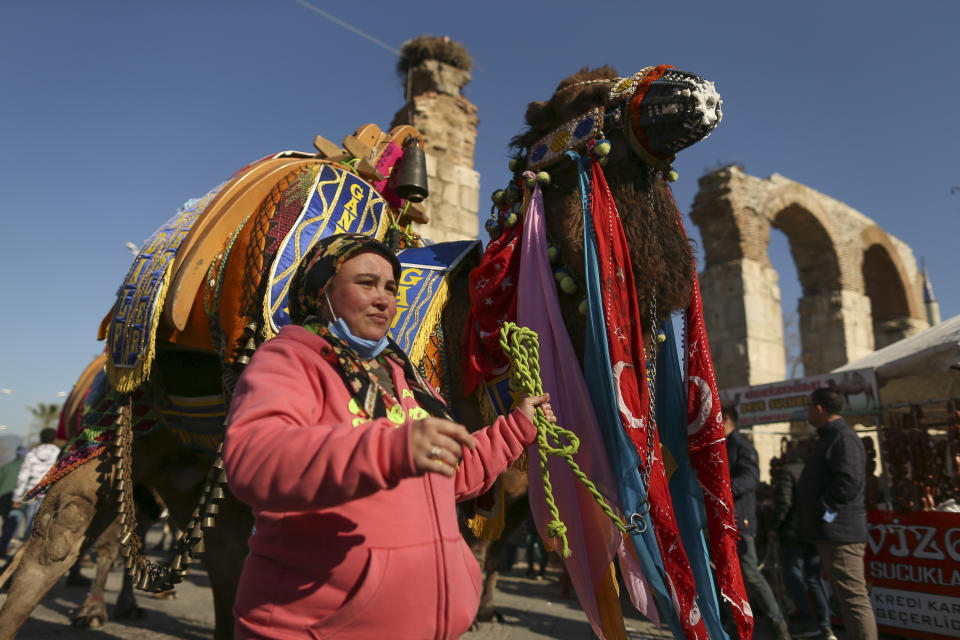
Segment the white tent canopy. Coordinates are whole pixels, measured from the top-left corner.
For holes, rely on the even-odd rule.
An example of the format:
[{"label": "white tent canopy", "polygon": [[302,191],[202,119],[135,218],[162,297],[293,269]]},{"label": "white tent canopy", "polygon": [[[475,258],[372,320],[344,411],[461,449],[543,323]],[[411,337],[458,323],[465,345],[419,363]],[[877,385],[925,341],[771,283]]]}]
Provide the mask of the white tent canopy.
[{"label": "white tent canopy", "polygon": [[883,404],[936,402],[953,397],[960,397],[960,314],[922,332],[899,341],[833,370],[839,372],[870,368],[876,372]]}]

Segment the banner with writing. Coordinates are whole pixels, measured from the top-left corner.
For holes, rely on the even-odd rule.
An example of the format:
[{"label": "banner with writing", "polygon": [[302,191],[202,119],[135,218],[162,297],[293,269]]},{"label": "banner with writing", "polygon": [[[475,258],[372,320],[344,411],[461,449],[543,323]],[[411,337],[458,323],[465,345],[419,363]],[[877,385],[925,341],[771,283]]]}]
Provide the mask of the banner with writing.
[{"label": "banner with writing", "polygon": [[868,512],[868,538],[865,556],[866,577],[871,586],[871,601],[880,631],[908,637],[937,639],[960,638],[960,513],[923,511],[908,513],[874,510]]},{"label": "banner with writing", "polygon": [[843,415],[864,415],[878,412],[880,407],[874,369],[866,369],[831,373],[760,385],[720,390],[721,405],[725,408],[736,408],[739,416],[738,426],[743,427],[760,424],[800,420],[806,420],[808,399],[812,391],[821,387],[829,387],[839,392],[844,398]]}]

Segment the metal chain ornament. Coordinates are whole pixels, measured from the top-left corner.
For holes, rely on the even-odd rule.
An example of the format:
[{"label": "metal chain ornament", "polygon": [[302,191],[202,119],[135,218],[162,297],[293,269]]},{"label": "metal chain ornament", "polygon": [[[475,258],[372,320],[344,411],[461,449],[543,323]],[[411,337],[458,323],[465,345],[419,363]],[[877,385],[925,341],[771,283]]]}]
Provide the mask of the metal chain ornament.
[{"label": "metal chain ornament", "polygon": [[202,489],[200,500],[183,532],[176,543],[168,561],[158,564],[145,557],[143,553],[143,542],[136,532],[136,523],[132,475],[132,399],[120,407],[118,418],[119,427],[112,452],[114,467],[113,487],[118,499],[118,514],[122,527],[119,539],[126,569],[137,589],[153,592],[167,591],[188,575],[188,565],[194,556],[204,552],[203,529],[214,528],[220,502],[224,499],[223,487],[226,483],[226,476],[223,470],[222,447],[221,443]]}]

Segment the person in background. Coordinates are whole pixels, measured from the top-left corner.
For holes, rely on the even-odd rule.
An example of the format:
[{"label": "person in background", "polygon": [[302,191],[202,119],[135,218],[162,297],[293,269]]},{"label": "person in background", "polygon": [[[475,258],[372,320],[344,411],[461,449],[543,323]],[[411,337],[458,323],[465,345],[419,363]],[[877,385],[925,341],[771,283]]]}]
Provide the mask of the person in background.
[{"label": "person in background", "polygon": [[17,446],[15,458],[0,468],[0,516],[3,520],[0,536],[0,557],[6,557],[9,545],[23,518],[23,514],[21,510],[13,508],[13,495],[16,488],[18,475],[28,449],[24,444]]},{"label": "person in background", "polygon": [[732,408],[724,408],[722,412],[726,437],[726,447],[735,512],[739,535],[738,546],[742,576],[750,599],[751,608],[767,616],[772,624],[775,640],[791,640],[786,621],[769,584],[758,568],[758,560],[755,540],[756,532],[756,491],[759,484],[759,466],[758,455],[754,446],[737,432],[738,413]]},{"label": "person in background", "polygon": [[473,434],[453,420],[445,404],[426,383],[400,347],[387,336],[396,314],[401,265],[391,249],[367,236],[344,234],[325,237],[304,257],[292,280],[289,295],[290,324],[258,348],[238,381],[229,412],[223,456],[231,492],[254,509],[255,522],[234,605],[236,638],[338,637],[343,639],[396,638],[458,638],[469,629],[479,607],[481,570],[460,532],[455,503],[482,494],[537,435],[533,411],[539,406],[547,420],[554,420],[547,396],[523,397],[514,411]]},{"label": "person in background", "polygon": [[858,436],[840,415],[844,405],[843,395],[827,387],[813,390],[808,406],[808,420],[817,430],[817,439],[814,450],[806,462],[797,486],[798,538],[815,543],[826,572],[831,588],[839,603],[847,637],[853,640],[876,640],[878,636],[875,615],[868,595],[864,569],[864,557],[867,535],[865,496],[866,451]]},{"label": "person in background", "polygon": [[56,430],[48,427],[40,431],[40,443],[29,451],[25,456],[17,478],[17,483],[13,496],[13,508],[23,510],[25,525],[23,536],[25,540],[29,536],[32,530],[33,521],[42,500],[42,497],[26,503],[22,503],[23,496],[41,480],[55,463],[60,453],[60,448],[54,444]]},{"label": "person in background", "polygon": [[792,634],[797,638],[810,638],[819,637],[823,640],[838,640],[831,628],[828,602],[821,576],[822,569],[819,555],[815,546],[797,539],[798,518],[797,513],[797,486],[807,457],[810,451],[809,443],[803,440],[792,442],[785,458],[773,481],[774,497],[773,528],[777,536],[782,573],[790,597],[797,609],[800,619],[800,629]]}]

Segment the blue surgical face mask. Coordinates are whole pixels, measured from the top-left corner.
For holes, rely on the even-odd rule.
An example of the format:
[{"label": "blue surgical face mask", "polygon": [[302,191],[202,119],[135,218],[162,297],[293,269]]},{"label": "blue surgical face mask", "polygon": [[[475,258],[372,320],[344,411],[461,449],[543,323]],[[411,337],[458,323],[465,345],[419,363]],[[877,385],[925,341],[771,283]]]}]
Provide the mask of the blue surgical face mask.
[{"label": "blue surgical face mask", "polygon": [[369,360],[375,358],[385,349],[388,344],[388,339],[385,334],[380,340],[374,340],[358,337],[353,334],[343,317],[337,317],[325,293],[323,294],[326,300],[332,316],[337,318],[335,320],[328,323],[328,327],[334,335],[348,344],[358,355],[362,360]]}]

